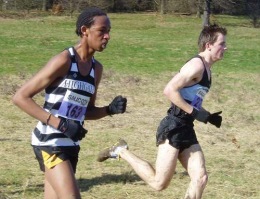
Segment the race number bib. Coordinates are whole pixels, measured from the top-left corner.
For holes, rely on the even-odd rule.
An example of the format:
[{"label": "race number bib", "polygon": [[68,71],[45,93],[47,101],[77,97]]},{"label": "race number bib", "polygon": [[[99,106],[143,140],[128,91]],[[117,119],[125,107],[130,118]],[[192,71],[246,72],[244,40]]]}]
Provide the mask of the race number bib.
[{"label": "race number bib", "polygon": [[58,111],[58,115],[62,117],[74,120],[80,121],[84,120],[85,115],[90,98],[88,96],[84,96],[76,93],[69,90],[68,89],[65,96]]},{"label": "race number bib", "polygon": [[203,100],[207,92],[203,89],[200,89],[195,96],[191,104],[195,109],[199,110],[201,109]]}]

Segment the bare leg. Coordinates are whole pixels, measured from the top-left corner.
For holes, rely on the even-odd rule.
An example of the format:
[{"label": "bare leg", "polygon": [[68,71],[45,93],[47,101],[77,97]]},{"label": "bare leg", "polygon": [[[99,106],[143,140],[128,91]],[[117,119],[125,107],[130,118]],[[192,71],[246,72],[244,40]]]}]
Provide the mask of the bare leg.
[{"label": "bare leg", "polygon": [[176,166],[178,155],[179,150],[176,149],[169,145],[169,141],[167,140],[166,139],[165,143],[159,145],[156,163],[156,168],[154,169],[150,163],[138,157],[132,153],[128,150],[124,149],[122,149],[120,153],[120,157],[127,161],[133,168],[138,175],[149,185],[153,188],[158,191],[160,191],[166,188],[169,184],[173,176]]},{"label": "bare leg", "polygon": [[65,199],[81,199],[79,189],[77,186],[77,184],[73,170],[69,161],[64,161],[53,168],[51,169],[45,169],[45,190],[44,197],[47,199],[56,199],[60,198]]},{"label": "bare leg", "polygon": [[55,191],[47,180],[45,180],[44,187],[44,199],[58,199],[58,197]]},{"label": "bare leg", "polygon": [[205,166],[205,161],[203,153],[199,144],[195,144],[197,145],[192,145],[190,148],[186,149],[180,154],[179,155],[179,159],[183,166],[187,171],[191,179],[191,181],[187,190],[185,197],[185,199],[201,199],[202,195],[203,192],[207,183],[207,174]]}]

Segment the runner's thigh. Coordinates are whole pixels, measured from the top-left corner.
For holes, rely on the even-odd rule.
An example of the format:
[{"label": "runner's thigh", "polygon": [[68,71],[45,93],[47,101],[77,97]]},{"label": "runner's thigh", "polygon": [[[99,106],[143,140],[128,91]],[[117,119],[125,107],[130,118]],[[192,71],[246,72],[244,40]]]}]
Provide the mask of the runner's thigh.
[{"label": "runner's thigh", "polygon": [[205,160],[204,155],[201,148],[199,144],[195,144],[186,149],[181,153],[179,155],[179,160],[183,166],[188,172],[190,176],[192,175],[201,174],[206,172],[205,164]]},{"label": "runner's thigh", "polygon": [[172,177],[174,173],[176,167],[179,150],[171,146],[168,139],[166,139],[166,141],[158,146],[158,152],[156,162],[156,178],[165,181],[169,181]]},{"label": "runner's thigh", "polygon": [[45,168],[45,181],[46,179],[51,186],[52,186],[56,193],[59,197],[64,196],[68,196],[73,195],[77,196],[79,195],[79,191],[78,189],[76,180],[73,169],[69,160],[67,160],[55,166],[54,168],[50,169]]}]

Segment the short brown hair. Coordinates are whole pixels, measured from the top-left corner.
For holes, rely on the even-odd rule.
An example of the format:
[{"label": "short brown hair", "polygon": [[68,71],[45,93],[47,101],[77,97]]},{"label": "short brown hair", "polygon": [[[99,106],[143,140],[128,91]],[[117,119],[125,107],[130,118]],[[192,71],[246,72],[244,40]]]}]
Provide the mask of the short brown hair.
[{"label": "short brown hair", "polygon": [[200,53],[201,51],[202,53],[205,49],[207,41],[208,42],[211,44],[212,44],[217,40],[218,34],[216,33],[220,33],[226,36],[227,32],[226,28],[220,26],[216,24],[212,24],[214,25],[205,26],[201,32],[199,36],[198,43]]}]

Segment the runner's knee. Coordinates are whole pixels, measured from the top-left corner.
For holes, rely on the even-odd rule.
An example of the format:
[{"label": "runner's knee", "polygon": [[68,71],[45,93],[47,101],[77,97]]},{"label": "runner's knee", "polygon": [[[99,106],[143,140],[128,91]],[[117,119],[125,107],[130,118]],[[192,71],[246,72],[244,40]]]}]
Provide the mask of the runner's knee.
[{"label": "runner's knee", "polygon": [[169,182],[157,181],[155,182],[150,184],[153,189],[157,191],[161,191],[167,188],[169,184]]},{"label": "runner's knee", "polygon": [[209,175],[205,174],[201,176],[196,180],[198,182],[196,183],[199,188],[203,188],[204,189],[207,183],[208,179],[208,176]]}]

